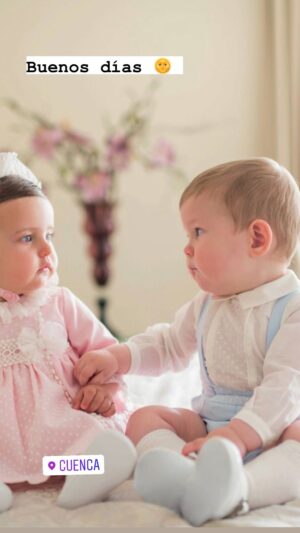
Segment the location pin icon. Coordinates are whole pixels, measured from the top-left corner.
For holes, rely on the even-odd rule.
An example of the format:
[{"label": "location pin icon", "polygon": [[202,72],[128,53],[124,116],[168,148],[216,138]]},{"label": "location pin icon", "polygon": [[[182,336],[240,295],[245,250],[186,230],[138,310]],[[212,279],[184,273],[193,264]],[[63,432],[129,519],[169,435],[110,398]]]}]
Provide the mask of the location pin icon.
[{"label": "location pin icon", "polygon": [[56,466],[54,461],[50,461],[48,464],[48,466],[52,471],[55,467]]}]

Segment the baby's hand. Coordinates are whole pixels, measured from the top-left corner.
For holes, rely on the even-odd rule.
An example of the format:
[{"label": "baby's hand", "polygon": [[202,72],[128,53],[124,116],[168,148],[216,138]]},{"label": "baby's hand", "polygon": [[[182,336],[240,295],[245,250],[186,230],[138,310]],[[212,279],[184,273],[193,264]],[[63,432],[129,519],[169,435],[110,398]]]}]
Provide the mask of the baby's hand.
[{"label": "baby's hand", "polygon": [[183,455],[187,456],[194,452],[196,452],[200,451],[200,450],[207,440],[207,437],[201,437],[203,438],[198,438],[192,441],[186,443],[183,448],[181,452]]},{"label": "baby's hand", "polygon": [[97,382],[102,384],[108,381],[118,370],[118,363],[115,357],[110,352],[108,349],[98,350],[87,352],[81,356],[79,360],[74,367],[74,376],[82,387],[87,384],[91,378],[97,375]]},{"label": "baby's hand", "polygon": [[239,450],[242,456],[244,456],[246,452],[246,449],[244,444],[237,434],[228,426],[223,426],[225,427],[218,428],[209,432],[209,434],[204,437],[198,438],[193,441],[186,443],[182,450],[182,454],[186,456],[194,452],[199,452],[204,444],[210,439],[214,437],[221,437],[229,440],[235,444]]},{"label": "baby's hand", "polygon": [[115,414],[116,410],[112,395],[109,391],[105,386],[101,387],[93,384],[89,384],[81,388],[73,400],[73,409],[81,409],[89,413],[95,412],[105,417],[109,417]]}]

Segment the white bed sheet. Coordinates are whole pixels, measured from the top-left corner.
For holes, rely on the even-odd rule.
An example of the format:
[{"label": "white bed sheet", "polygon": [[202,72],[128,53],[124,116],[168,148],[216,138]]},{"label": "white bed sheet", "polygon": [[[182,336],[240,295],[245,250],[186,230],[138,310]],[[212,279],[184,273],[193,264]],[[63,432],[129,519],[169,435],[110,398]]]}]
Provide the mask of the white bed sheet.
[{"label": "white bed sheet", "polygon": [[[10,510],[0,514],[0,527],[23,527],[27,526],[40,527],[140,527],[162,528],[191,527],[187,522],[175,513],[165,508],[134,500],[128,501],[132,496],[131,487],[126,488],[126,482],[122,487],[112,492],[109,501],[87,505],[75,510],[66,510],[57,506],[55,502],[60,488],[34,489],[16,492],[14,496],[14,505]],[[283,505],[275,505],[253,511],[243,516],[206,523],[205,527],[300,527],[300,500]]]}]

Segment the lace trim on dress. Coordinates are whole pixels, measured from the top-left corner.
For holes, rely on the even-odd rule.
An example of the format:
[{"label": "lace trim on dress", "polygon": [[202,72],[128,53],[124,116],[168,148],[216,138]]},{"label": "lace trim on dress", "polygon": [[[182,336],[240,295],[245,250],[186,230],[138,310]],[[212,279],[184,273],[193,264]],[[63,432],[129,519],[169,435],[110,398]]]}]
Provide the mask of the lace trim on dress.
[{"label": "lace trim on dress", "polygon": [[33,352],[29,355],[23,352],[20,347],[18,343],[15,339],[10,338],[0,342],[0,367],[7,367],[19,363],[26,364],[30,364],[39,360],[39,355],[37,352]]},{"label": "lace trim on dress", "polygon": [[0,297],[4,298],[7,301],[0,301],[0,319],[5,323],[10,323],[13,318],[17,317],[21,318],[32,315],[33,312],[44,305],[48,300],[57,290],[59,279],[57,272],[55,272],[48,281],[47,285],[26,295],[19,295],[11,291],[5,290],[0,288]]},{"label": "lace trim on dress", "polygon": [[39,289],[27,295],[20,296],[17,301],[13,302],[5,301],[0,303],[0,318],[4,323],[8,323],[12,321],[12,319],[17,317],[22,318],[31,315],[38,308],[44,305],[48,300],[56,291],[58,287],[52,287],[46,288]]},{"label": "lace trim on dress", "polygon": [[53,358],[53,356],[58,357],[65,353],[68,347],[68,343],[67,336],[62,334],[63,327],[58,323],[42,320],[40,311],[37,315],[40,325],[38,334],[35,328],[24,327],[16,338],[11,338],[0,340],[0,368],[10,366],[17,363],[28,364],[43,360],[48,357]]}]

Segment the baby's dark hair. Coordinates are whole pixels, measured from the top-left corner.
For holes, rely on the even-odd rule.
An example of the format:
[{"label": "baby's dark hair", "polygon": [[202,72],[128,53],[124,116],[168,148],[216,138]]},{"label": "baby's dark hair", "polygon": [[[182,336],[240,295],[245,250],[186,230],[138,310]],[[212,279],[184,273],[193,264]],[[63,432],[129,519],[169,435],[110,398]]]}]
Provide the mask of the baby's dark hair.
[{"label": "baby's dark hair", "polygon": [[25,197],[35,197],[46,198],[46,196],[40,187],[26,179],[20,177],[15,175],[9,175],[1,178],[0,181],[0,203],[3,203],[12,200]]}]

